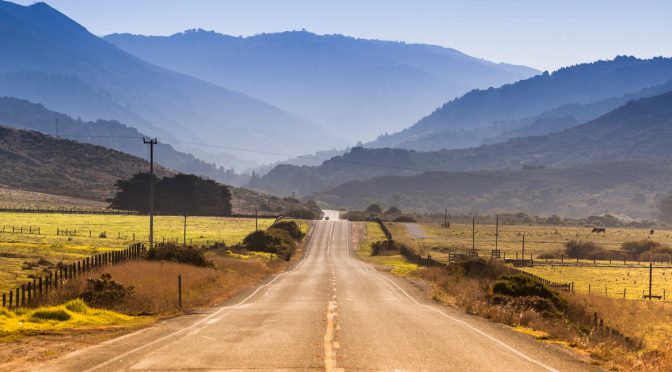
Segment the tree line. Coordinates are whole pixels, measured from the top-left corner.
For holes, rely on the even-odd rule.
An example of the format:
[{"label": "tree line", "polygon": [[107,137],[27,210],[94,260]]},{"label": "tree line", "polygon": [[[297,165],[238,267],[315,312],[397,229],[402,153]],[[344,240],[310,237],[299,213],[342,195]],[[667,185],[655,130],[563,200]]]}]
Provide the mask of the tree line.
[{"label": "tree line", "polygon": [[150,207],[150,199],[149,195],[150,181],[154,186],[154,210],[157,214],[172,215],[230,215],[232,210],[231,199],[231,193],[228,187],[211,180],[194,175],[180,174],[159,178],[154,175],[153,179],[148,172],[140,172],[125,180],[119,180],[114,184],[117,190],[115,196],[107,200],[110,204],[109,208],[123,210],[130,210],[148,214]]}]

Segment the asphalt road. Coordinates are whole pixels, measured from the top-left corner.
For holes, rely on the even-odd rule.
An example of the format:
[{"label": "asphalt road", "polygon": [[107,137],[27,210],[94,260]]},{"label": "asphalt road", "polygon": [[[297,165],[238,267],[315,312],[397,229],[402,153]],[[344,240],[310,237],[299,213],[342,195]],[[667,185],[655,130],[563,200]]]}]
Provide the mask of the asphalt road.
[{"label": "asphalt road", "polygon": [[272,370],[334,370],[339,369],[392,370],[526,371],[585,370],[592,369],[584,360],[555,345],[540,343],[528,336],[515,332],[504,326],[466,315],[461,311],[437,305],[429,301],[409,282],[382,273],[353,256],[350,222],[338,220],[338,213],[327,211],[330,220],[319,221],[315,226],[304,259],[290,271],[275,277],[253,290],[221,307],[202,313],[176,318],[102,344],[75,352],[35,369],[76,371],[111,370],[242,370],[249,369]]}]

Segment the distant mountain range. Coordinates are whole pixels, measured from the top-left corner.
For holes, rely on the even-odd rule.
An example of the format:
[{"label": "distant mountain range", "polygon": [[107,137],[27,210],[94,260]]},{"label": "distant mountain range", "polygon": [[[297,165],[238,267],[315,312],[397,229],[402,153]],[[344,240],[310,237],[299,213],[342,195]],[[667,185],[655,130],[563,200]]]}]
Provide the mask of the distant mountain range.
[{"label": "distant mountain range", "polygon": [[[99,145],[149,160],[149,147],[142,144],[142,138],[146,136],[134,128],[129,127],[116,121],[100,120],[93,122],[72,119],[71,117],[46,109],[42,104],[34,104],[27,101],[14,98],[0,97],[0,125],[16,128],[33,130],[75,141]],[[157,163],[167,168],[190,174],[195,174],[228,184],[239,185],[245,182],[248,178],[237,174],[229,169],[224,169],[214,164],[205,162],[196,158],[192,155],[177,151],[171,145],[160,143],[156,146],[154,158]]]},{"label": "distant mountain range", "polygon": [[[613,60],[576,65],[560,69],[551,74],[546,73],[502,87],[483,90],[475,90],[445,104],[412,126],[394,134],[381,136],[376,141],[366,144],[367,147],[399,147],[424,151],[477,146],[488,139],[518,128],[524,123],[533,124],[535,117],[551,110],[565,111],[573,105],[587,105],[613,97],[618,105],[618,98],[626,94],[632,94],[646,88],[666,83],[672,79],[672,58],[639,59],[632,57],[618,57]],[[566,115],[551,118],[550,127],[554,129],[563,128],[579,123],[581,118],[571,118]],[[586,119],[595,118],[587,113]],[[511,132],[508,136],[519,135]],[[615,108],[607,105],[607,110]]]},{"label": "distant mountain range", "polygon": [[576,218],[607,213],[637,219],[656,219],[659,213],[658,204],[661,198],[669,194],[672,181],[672,158],[662,159],[596,163],[568,168],[544,169],[529,167],[524,170],[505,170],[466,172],[426,172],[411,176],[382,176],[359,181],[351,181],[312,195],[311,198],[325,202],[334,208],[363,208],[372,203],[378,203],[386,207],[398,204],[402,210],[412,210],[420,212],[442,212],[445,207],[453,214],[470,214],[526,211],[524,212],[545,215],[557,215]]},{"label": "distant mountain range", "polygon": [[348,153],[333,158],[316,167],[283,165],[277,166],[267,174],[250,182],[253,187],[281,194],[293,191],[302,195],[323,191],[348,181],[361,180],[384,175],[398,175],[407,176],[429,171],[519,170],[524,166],[540,167],[570,167],[601,162],[653,159],[672,156],[672,92],[630,102],[590,122],[552,134],[519,138],[500,143],[473,148],[427,152],[384,148],[380,149],[354,148]]},{"label": "distant mountain range", "polygon": [[[284,154],[279,158],[308,153],[344,143],[311,121],[241,93],[152,65],[89,33],[86,29],[44,3],[22,6],[0,0],[0,95],[22,98],[43,104],[57,111],[86,120],[111,119],[125,123],[148,135],[160,137],[209,161],[219,161],[218,153],[226,152],[227,147],[261,151],[241,153],[244,157],[267,161],[278,160],[276,153]],[[235,164],[219,164],[228,167]]]},{"label": "distant mountain range", "polygon": [[539,73],[532,68],[492,62],[472,57],[453,49],[430,45],[360,39],[339,35],[318,35],[304,31],[263,34],[247,37],[236,37],[200,30],[193,30],[166,37],[123,34],[107,35],[105,39],[122,49],[151,63],[255,96],[278,106],[300,114],[328,127],[331,132],[352,142],[370,140],[382,133],[401,130],[444,102],[475,88],[486,88],[525,79]]}]

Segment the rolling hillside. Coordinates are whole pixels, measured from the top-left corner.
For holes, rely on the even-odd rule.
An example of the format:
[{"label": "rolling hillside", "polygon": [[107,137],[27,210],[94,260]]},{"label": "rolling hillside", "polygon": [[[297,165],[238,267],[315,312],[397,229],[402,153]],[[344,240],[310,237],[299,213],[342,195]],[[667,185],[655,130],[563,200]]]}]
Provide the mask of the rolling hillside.
[{"label": "rolling hillside", "polygon": [[[308,120],[241,93],[152,65],[129,54],[90,33],[83,27],[44,3],[36,3],[30,6],[21,6],[0,0],[0,95],[16,97],[43,104],[57,111],[86,120],[113,119],[127,124],[148,135],[157,136],[208,161],[220,160],[217,154],[225,152],[225,146],[241,148],[264,149],[267,153],[243,153],[246,157],[265,161],[279,159],[269,153],[296,155],[313,152],[338,142],[336,138]],[[238,164],[219,164],[228,167]]]},{"label": "rolling hillside", "polygon": [[154,64],[246,93],[300,114],[328,127],[336,134],[351,141],[370,140],[381,133],[400,130],[445,101],[475,88],[486,88],[527,78],[539,72],[527,67],[491,62],[469,56],[456,50],[439,46],[354,38],[341,35],[318,35],[304,31],[263,34],[247,37],[237,37],[201,30],[192,30],[166,37],[123,34],[107,35],[105,39],[126,51]]},{"label": "rolling hillside", "polygon": [[[34,130],[39,132],[77,141],[99,145],[149,160],[149,148],[142,144],[143,133],[134,128],[127,126],[116,121],[102,120],[91,122],[74,119],[66,115],[49,110],[40,104],[34,104],[24,100],[6,97],[0,97],[0,125],[22,129]],[[196,158],[192,155],[177,151],[171,145],[160,143],[155,150],[155,161],[167,168],[182,172],[195,174],[228,184],[241,185],[247,178],[236,174],[230,170],[226,170],[211,163],[207,163]]]},{"label": "rolling hillside", "polygon": [[[33,206],[101,208],[105,200],[115,193],[114,183],[119,179],[125,179],[140,171],[146,172],[149,168],[148,162],[138,157],[100,146],[58,138],[37,132],[10,128],[0,126],[0,195],[3,199],[0,206],[15,205]],[[307,208],[306,205],[294,200],[279,198],[271,195],[231,186],[232,202],[234,213],[252,213],[256,208],[263,212],[281,213],[298,208]],[[170,175],[174,172],[157,166],[155,170],[158,176]]]},{"label": "rolling hillside", "polygon": [[296,192],[306,195],[327,189],[345,182],[385,175],[412,175],[427,171],[498,170],[504,169],[518,170],[525,166],[566,167],[602,162],[647,159],[672,156],[672,92],[630,102],[590,122],[552,134],[514,139],[501,143],[473,148],[430,152],[386,148],[378,149],[354,148],[348,153],[331,159],[316,167],[278,166],[261,178],[253,180],[253,187],[277,193]]},{"label": "rolling hillside", "polygon": [[545,73],[519,82],[485,90],[475,90],[445,104],[409,128],[394,134],[381,136],[366,147],[398,147],[425,151],[433,150],[470,147],[479,145],[486,139],[515,128],[518,120],[535,116],[567,104],[587,104],[636,92],[643,89],[666,83],[672,79],[672,58],[639,59],[632,57],[618,57],[613,60],[582,64],[560,69],[551,74]]}]

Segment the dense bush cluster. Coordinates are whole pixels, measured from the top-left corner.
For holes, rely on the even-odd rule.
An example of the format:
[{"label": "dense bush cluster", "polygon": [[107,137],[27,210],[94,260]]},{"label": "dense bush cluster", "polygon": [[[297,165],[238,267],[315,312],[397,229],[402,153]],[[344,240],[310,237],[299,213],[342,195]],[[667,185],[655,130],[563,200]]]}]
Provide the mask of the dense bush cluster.
[{"label": "dense bush cluster", "polygon": [[264,231],[260,230],[250,234],[242,241],[246,249],[253,251],[272,253],[277,255],[289,262],[296,249],[298,243],[305,235],[294,221],[284,221],[276,224]]},{"label": "dense bush cluster", "polygon": [[498,280],[493,283],[492,290],[493,295],[490,302],[497,304],[504,304],[524,308],[533,308],[543,315],[552,316],[556,316],[565,310],[567,305],[566,301],[556,292],[552,290],[536,279],[523,275],[502,275]]},{"label": "dense bush cluster", "polygon": [[211,264],[204,256],[202,252],[195,248],[190,246],[184,246],[173,244],[156,244],[154,248],[148,250],[145,257],[149,260],[158,260],[178,262],[202,267],[211,266]]},{"label": "dense bush cluster", "polygon": [[133,295],[133,287],[124,287],[122,284],[111,279],[111,275],[108,273],[103,273],[99,279],[95,279],[91,278],[87,279],[85,290],[81,294],[81,298],[89,305],[95,307],[109,307],[114,305],[126,297]]}]

